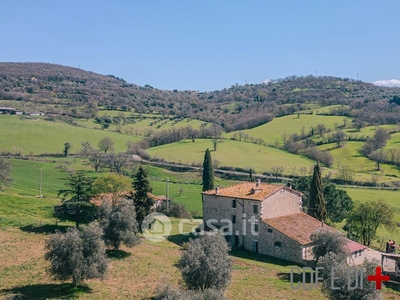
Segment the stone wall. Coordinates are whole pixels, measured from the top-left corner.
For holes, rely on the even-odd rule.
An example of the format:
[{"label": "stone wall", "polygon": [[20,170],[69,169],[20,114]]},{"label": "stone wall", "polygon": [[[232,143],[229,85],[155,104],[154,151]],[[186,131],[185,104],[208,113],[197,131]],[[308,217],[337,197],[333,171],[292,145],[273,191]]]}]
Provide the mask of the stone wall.
[{"label": "stone wall", "polygon": [[301,212],[302,203],[302,199],[300,195],[296,193],[291,192],[289,189],[283,188],[271,196],[265,199],[262,204],[262,219],[269,218],[278,217],[295,213]]},{"label": "stone wall", "polygon": [[299,243],[293,240],[282,233],[278,231],[264,222],[261,222],[259,238],[259,253],[265,254],[286,260],[302,264],[303,262],[303,246]]},{"label": "stone wall", "polygon": [[[295,262],[302,263],[302,246],[274,229],[272,233],[267,232],[272,228],[263,223],[262,219],[281,216],[301,212],[301,197],[299,194],[292,192],[288,189],[284,188],[262,201],[245,199],[239,199],[214,195],[203,195],[203,217],[205,228],[213,227],[227,229],[231,223],[233,230],[225,233],[227,241],[234,247],[241,246],[250,251],[254,251],[276,257]],[[258,224],[258,232],[255,232],[255,224]],[[281,243],[281,246],[276,246],[275,242]],[[233,208],[233,199],[237,204]]]},{"label": "stone wall", "polygon": [[[233,246],[243,246],[249,250],[253,250],[253,241],[257,239],[257,234],[254,229],[255,229],[253,224],[257,223],[260,226],[261,210],[261,201],[255,200],[246,200],[227,197],[220,197],[213,195],[203,195],[203,219],[206,226],[211,224],[216,225],[217,228],[227,229],[228,225],[232,224],[232,232],[226,232],[226,235],[230,235],[229,240]],[[238,245],[235,245],[234,236],[237,236]],[[234,199],[236,203],[236,208],[231,206]],[[256,213],[254,206],[256,206]],[[233,217],[235,221],[233,224]]]}]

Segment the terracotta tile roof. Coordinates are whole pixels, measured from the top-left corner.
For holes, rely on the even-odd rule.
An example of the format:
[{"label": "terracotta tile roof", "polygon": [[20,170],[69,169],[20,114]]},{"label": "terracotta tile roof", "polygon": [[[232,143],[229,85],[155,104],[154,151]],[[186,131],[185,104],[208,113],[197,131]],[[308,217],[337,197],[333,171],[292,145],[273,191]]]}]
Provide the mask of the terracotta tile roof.
[{"label": "terracotta tile roof", "polygon": [[[314,218],[303,212],[292,214],[286,216],[264,219],[263,221],[274,228],[287,236],[303,245],[309,244],[312,242],[310,238],[311,234],[315,233],[322,230],[327,230],[333,233],[340,233],[338,230],[325,224],[324,224],[322,228],[322,223],[318,220]],[[368,248],[368,247],[346,238],[348,248],[351,253]]]},{"label": "terracotta tile roof", "polygon": [[347,245],[349,249],[349,250],[351,253],[368,248],[367,246],[361,244],[356,242],[349,239],[345,239],[347,240]]},{"label": "terracotta tile roof", "polygon": [[[218,188],[217,196],[228,197],[245,199],[258,200],[263,200],[272,194],[285,187],[281,185],[276,185],[261,183],[259,183],[258,188],[255,182],[245,182],[241,183],[222,188]],[[205,191],[201,194],[208,195],[216,195],[216,189],[213,190]]]},{"label": "terracotta tile roof", "polygon": [[266,223],[280,232],[303,245],[312,243],[310,238],[311,234],[315,233],[322,230],[327,230],[330,232],[340,232],[335,229],[325,224],[322,225],[321,221],[314,218],[303,212],[302,212],[274,218],[267,218],[262,221]]}]

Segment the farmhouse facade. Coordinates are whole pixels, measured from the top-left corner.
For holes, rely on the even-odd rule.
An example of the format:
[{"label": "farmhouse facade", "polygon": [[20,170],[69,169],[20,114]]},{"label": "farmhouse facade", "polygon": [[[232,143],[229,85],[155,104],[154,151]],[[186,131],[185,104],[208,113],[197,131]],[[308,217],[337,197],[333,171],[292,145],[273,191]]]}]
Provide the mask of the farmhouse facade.
[{"label": "farmhouse facade", "polygon": [[[262,183],[258,180],[256,183],[246,182],[223,188],[202,192],[203,216],[206,229],[218,229],[222,231],[227,241],[234,247],[242,247],[248,250],[302,264],[308,264],[314,260],[312,252],[313,243],[310,238],[311,234],[324,230],[332,232],[338,232],[337,230],[302,212],[302,194],[289,187]],[[363,252],[367,247],[347,239],[350,252],[349,262],[354,263],[363,262]]]}]

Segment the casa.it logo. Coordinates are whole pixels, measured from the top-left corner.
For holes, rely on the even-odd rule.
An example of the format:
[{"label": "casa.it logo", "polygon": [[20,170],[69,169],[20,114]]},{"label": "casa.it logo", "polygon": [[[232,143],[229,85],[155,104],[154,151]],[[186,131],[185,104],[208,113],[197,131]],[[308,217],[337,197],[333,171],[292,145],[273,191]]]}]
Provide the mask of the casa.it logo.
[{"label": "casa.it logo", "polygon": [[146,216],[143,221],[141,227],[144,237],[153,242],[160,242],[164,240],[170,236],[172,229],[172,225],[170,219],[165,215],[161,213],[155,212],[157,213],[152,213]]},{"label": "casa.it logo", "polygon": [[[323,267],[316,267],[314,271],[312,268],[308,267],[301,268],[296,266],[292,266],[290,272],[290,285],[292,290],[297,290],[301,289],[305,290],[318,289],[318,283],[322,281],[323,278],[318,275],[321,275],[324,269]],[[342,287],[335,285],[335,281],[339,281],[340,277],[336,276],[339,269],[339,267],[331,267],[330,272],[330,288],[333,290],[338,290],[342,289],[347,288],[347,290],[364,289],[364,271],[363,267],[352,266],[347,268],[347,286],[342,286]],[[375,274],[366,276],[369,282],[375,282],[375,290],[381,290],[382,286],[382,282],[390,280],[390,276],[386,275],[382,275],[382,269],[379,265],[375,269]],[[302,281],[294,282],[294,274],[302,275]],[[307,282],[306,277],[310,274],[310,282]],[[355,281],[353,280],[355,277]]]}]

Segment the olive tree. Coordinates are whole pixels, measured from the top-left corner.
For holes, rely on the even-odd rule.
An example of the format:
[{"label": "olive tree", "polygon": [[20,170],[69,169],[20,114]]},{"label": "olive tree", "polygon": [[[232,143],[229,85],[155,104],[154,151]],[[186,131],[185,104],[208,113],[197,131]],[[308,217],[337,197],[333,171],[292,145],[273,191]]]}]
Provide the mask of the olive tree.
[{"label": "olive tree", "polygon": [[201,290],[210,289],[214,289],[222,291],[226,289],[231,280],[232,262],[228,255],[229,247],[222,235],[218,234],[206,234],[190,241],[187,249],[183,251],[179,264],[183,277],[187,285],[191,289]]},{"label": "olive tree", "polygon": [[204,291],[198,290],[187,290],[167,284],[157,288],[156,293],[154,300],[225,300],[225,298],[222,291],[211,289],[205,289]]},{"label": "olive tree", "polygon": [[335,253],[339,257],[343,259],[347,258],[348,252],[346,240],[343,235],[338,232],[331,232],[327,230],[323,230],[318,232],[311,235],[310,238],[314,244],[313,251],[316,260],[318,261],[320,257],[324,256],[330,252]]},{"label": "olive tree", "polygon": [[138,224],[136,218],[135,208],[132,200],[122,199],[121,198],[115,206],[108,202],[104,202],[99,208],[99,215],[101,219],[100,224],[104,232],[104,240],[107,246],[112,246],[115,250],[119,249],[120,245],[124,244],[129,247],[133,247],[141,242],[138,236]]},{"label": "olive tree", "polygon": [[72,278],[73,287],[75,287],[82,283],[85,279],[98,278],[102,278],[106,271],[108,264],[108,260],[105,254],[105,245],[102,236],[102,229],[97,223],[93,222],[81,231],[76,228],[68,228],[65,233],[58,232],[50,237],[46,242],[46,250],[45,259],[50,261],[49,273],[56,279],[65,281]]},{"label": "olive tree", "polygon": [[[365,272],[360,272],[358,268],[349,266],[346,261],[339,257],[334,252],[330,252],[326,255],[321,257],[317,265],[317,266],[321,268],[322,282],[321,291],[328,299],[335,300],[375,300],[382,299],[382,294],[381,290],[376,290],[374,281],[368,281],[367,276],[370,274],[374,274],[376,266],[379,265],[379,261],[371,261],[366,259],[362,266]],[[363,288],[352,288],[359,286],[361,281],[363,284]],[[332,286],[337,287],[333,290]],[[335,266],[335,270],[331,268]]]}]

